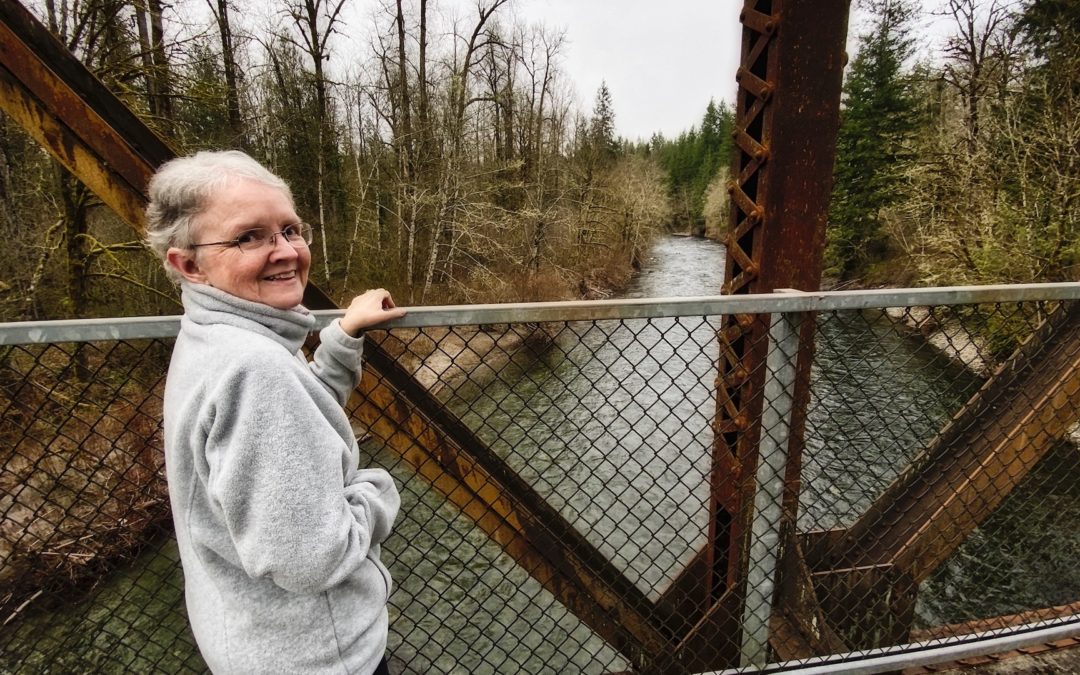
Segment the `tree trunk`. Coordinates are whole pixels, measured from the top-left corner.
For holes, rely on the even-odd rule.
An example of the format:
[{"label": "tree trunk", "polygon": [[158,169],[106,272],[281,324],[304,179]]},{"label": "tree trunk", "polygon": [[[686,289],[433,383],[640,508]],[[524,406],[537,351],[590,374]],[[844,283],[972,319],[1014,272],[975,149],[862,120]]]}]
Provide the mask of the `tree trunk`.
[{"label": "tree trunk", "polygon": [[[85,315],[87,300],[87,284],[86,265],[88,254],[88,247],[86,235],[88,233],[87,204],[88,194],[86,188],[80,183],[65,169],[57,165],[59,190],[63,206],[62,222],[67,255],[66,262],[65,304],[69,316],[77,318]],[[81,383],[89,381],[90,376],[85,353],[80,345],[75,351],[73,357],[73,373],[75,380]]]},{"label": "tree trunk", "polygon": [[402,180],[407,182],[412,178],[413,158],[412,143],[413,133],[411,121],[411,106],[407,72],[406,36],[405,32],[402,0],[396,0],[397,13],[396,18],[398,41],[398,79],[397,84],[400,125],[397,135],[400,168]]},{"label": "tree trunk", "polygon": [[170,70],[165,51],[161,0],[148,0],[151,29],[153,70],[152,75],[155,82],[156,110],[167,133],[171,131],[174,116],[172,103]]},{"label": "tree trunk", "polygon": [[229,14],[228,0],[216,0],[216,12],[213,4],[209,5],[215,14],[218,26],[222,51],[224,72],[226,84],[226,105],[228,125],[234,142],[242,148],[247,148],[248,144],[240,111],[237,70]]}]

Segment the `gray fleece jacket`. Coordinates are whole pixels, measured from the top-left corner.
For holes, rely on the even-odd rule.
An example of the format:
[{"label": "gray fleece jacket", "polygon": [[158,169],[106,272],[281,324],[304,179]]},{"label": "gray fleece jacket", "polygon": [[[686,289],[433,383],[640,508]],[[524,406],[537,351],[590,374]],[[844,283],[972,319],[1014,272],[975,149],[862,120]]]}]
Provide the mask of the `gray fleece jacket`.
[{"label": "gray fleece jacket", "polygon": [[386,605],[391,586],[390,574],[380,560],[380,545],[389,535],[401,501],[392,479],[383,469],[358,470],[357,443],[342,407],[358,380],[362,340],[348,336],[335,322],[320,332],[321,344],[310,365],[299,350],[315,320],[305,309],[281,310],[237,298],[206,285],[182,285],[185,313],[174,349],[164,397],[164,427],[168,485],[183,568],[188,617],[203,657],[214,673],[371,673],[385,652],[388,624]]}]

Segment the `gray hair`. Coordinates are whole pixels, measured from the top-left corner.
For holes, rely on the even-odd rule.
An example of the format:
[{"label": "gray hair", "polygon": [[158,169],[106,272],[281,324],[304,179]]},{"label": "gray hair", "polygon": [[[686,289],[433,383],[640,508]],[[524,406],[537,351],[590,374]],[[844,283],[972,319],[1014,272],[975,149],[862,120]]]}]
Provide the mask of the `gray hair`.
[{"label": "gray hair", "polygon": [[218,191],[239,179],[251,180],[280,190],[292,205],[293,201],[290,187],[282,180],[244,152],[234,151],[201,151],[193,155],[172,159],[161,166],[151,179],[148,188],[149,201],[146,213],[146,244],[163,261],[167,275],[173,282],[180,282],[181,276],[167,263],[167,253],[170,247],[187,248],[195,243],[197,221]]}]

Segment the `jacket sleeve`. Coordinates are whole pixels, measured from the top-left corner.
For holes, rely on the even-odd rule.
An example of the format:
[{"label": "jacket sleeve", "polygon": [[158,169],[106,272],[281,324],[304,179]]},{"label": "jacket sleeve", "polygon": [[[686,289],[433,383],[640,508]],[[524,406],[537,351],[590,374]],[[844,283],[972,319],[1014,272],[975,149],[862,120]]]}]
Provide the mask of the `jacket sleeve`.
[{"label": "jacket sleeve", "polygon": [[340,327],[340,320],[336,319],[320,332],[320,343],[309,366],[312,372],[323,386],[338,400],[339,404],[344,405],[359,381],[362,360],[363,336],[354,338],[345,333]]},{"label": "jacket sleeve", "polygon": [[372,543],[381,544],[389,537],[400,507],[400,496],[392,478],[386,470],[379,468],[370,468],[356,471],[351,482],[345,489],[347,501],[354,510],[361,509],[370,527]]},{"label": "jacket sleeve", "polygon": [[209,465],[208,492],[218,506],[242,569],[253,578],[269,577],[276,585],[293,592],[320,592],[338,584],[362,566],[372,547],[387,535],[400,502],[389,474],[346,485],[341,461],[345,441],[331,427],[300,379],[305,376],[293,359],[268,360],[264,355],[239,362],[222,379],[208,436],[206,454]]}]

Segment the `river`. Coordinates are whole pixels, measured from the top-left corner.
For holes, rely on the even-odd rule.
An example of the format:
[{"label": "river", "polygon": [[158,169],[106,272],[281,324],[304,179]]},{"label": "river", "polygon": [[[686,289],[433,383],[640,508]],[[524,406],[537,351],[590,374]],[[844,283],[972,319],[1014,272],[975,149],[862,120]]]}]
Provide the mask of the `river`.
[{"label": "river", "polygon": [[[718,316],[660,320],[566,324],[543,345],[517,353],[494,378],[444,389],[445,403],[642,591],[653,600],[705,542]],[[389,653],[411,672],[611,672],[629,665],[397,457],[370,443],[362,462],[388,466],[401,488],[404,511],[383,553],[397,583],[392,599]],[[877,314],[850,313],[821,319],[804,460],[800,523],[802,530],[847,526],[892,479],[909,458],[979,384],[977,379],[930,351]],[[1002,506],[920,590],[917,623],[925,626],[1077,600],[1080,536],[1066,525],[1080,522],[1080,492],[1075,445],[1063,444],[1049,455]],[[54,658],[64,671],[111,671],[119,653],[134,671],[156,664],[171,672],[202,669],[186,634],[174,544],[162,541],[61,615],[40,615],[24,623],[25,632],[49,635],[55,651],[36,655],[20,653],[15,640],[3,647],[3,660],[25,658],[26,671]],[[724,247],[704,239],[662,238],[626,291],[627,298],[718,295],[723,281]]]},{"label": "river", "polygon": [[[508,361],[495,379],[468,382],[444,396],[444,402],[646,595],[654,599],[705,542],[714,372],[716,316],[650,321],[573,322],[561,327],[546,347]],[[442,671],[445,664],[430,663],[415,635],[426,635],[452,653],[463,670],[482,673],[493,663],[507,664],[500,672],[608,672],[624,670],[630,666],[483,535],[417,478],[399,474],[413,515],[397,529],[402,538],[393,570],[401,581],[396,594],[390,652],[412,664],[417,672]],[[723,282],[724,247],[711,241],[671,237],[661,239],[624,293],[628,297],[719,295]]]}]

